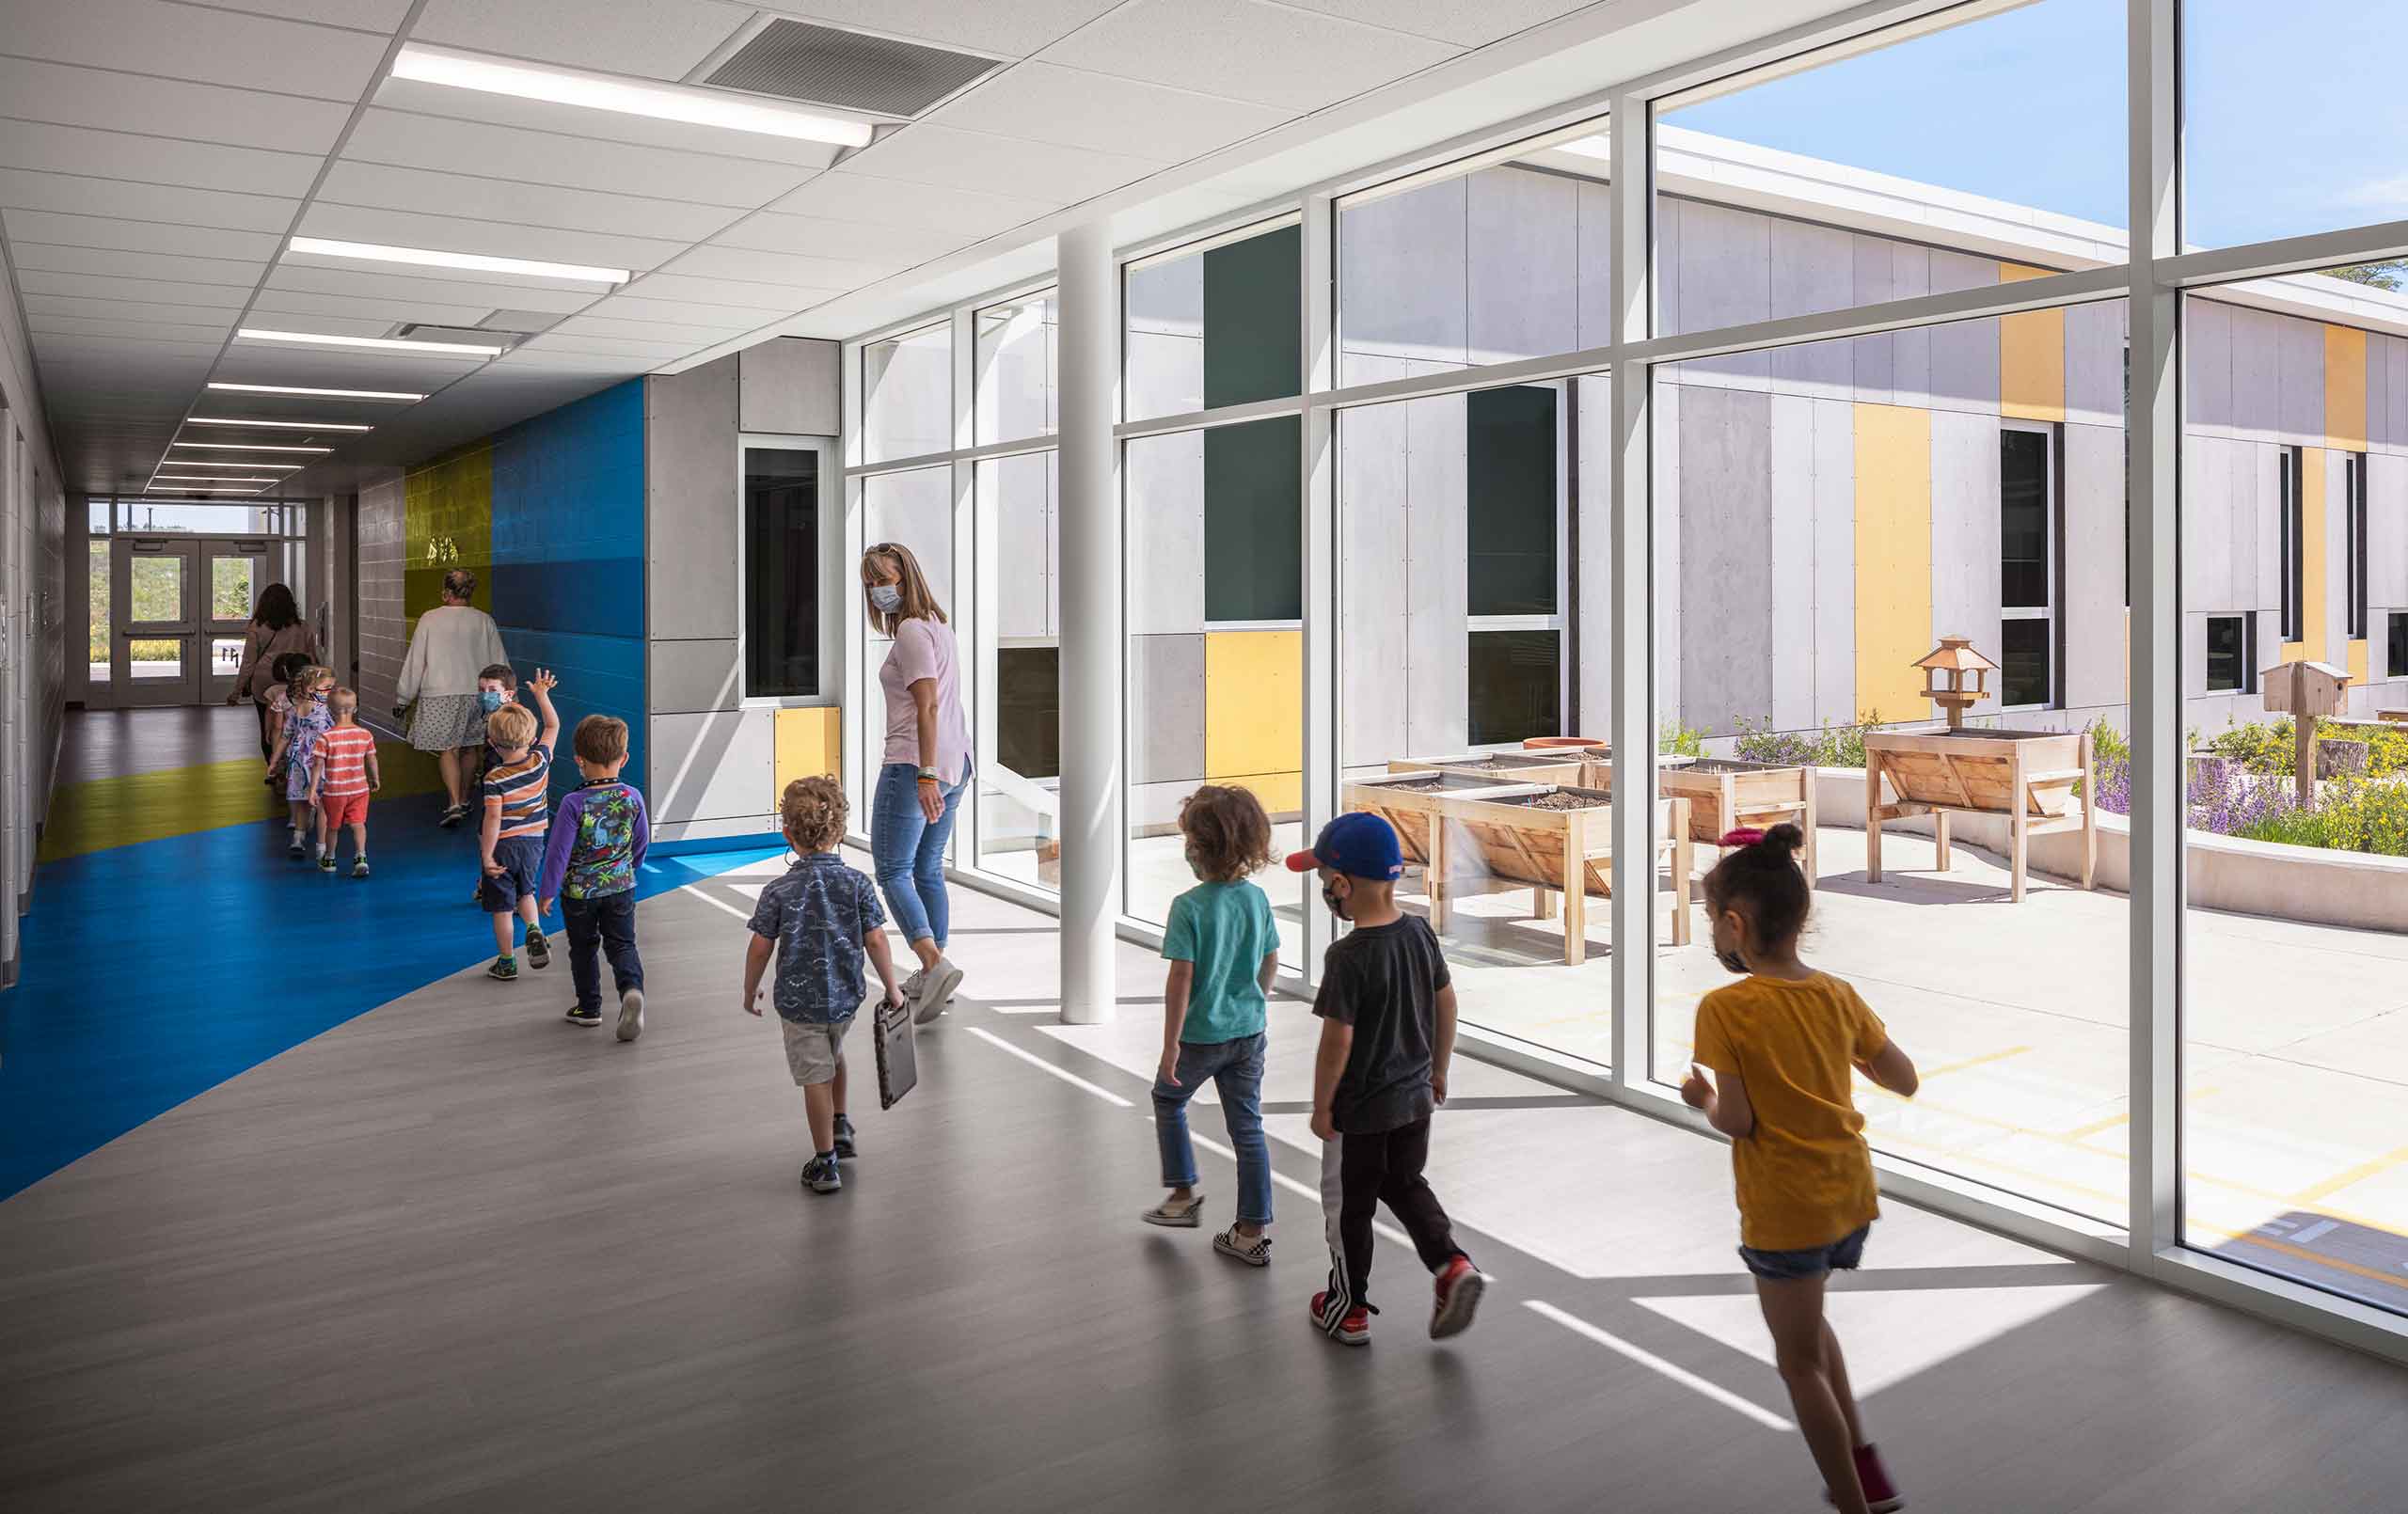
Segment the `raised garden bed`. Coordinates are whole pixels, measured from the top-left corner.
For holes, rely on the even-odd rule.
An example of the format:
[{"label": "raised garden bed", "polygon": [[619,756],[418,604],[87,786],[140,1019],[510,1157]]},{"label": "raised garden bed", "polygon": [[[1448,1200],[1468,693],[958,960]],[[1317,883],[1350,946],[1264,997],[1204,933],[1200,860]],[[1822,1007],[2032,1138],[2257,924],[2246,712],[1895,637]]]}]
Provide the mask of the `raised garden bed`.
[{"label": "raised garden bed", "polygon": [[1345,809],[1380,814],[1398,834],[1402,853],[1408,865],[1426,868],[1444,843],[1436,828],[1442,796],[1498,788],[1498,780],[1430,768],[1351,781],[1342,785],[1341,803]]},{"label": "raised garden bed", "polygon": [[[2096,874],[2096,806],[2075,796],[2097,793],[2091,733],[1960,729],[1917,733],[1870,732],[1865,736],[1867,881],[1880,881],[1882,821],[1923,813],[1933,816],[1939,871],[1950,869],[1949,815],[1956,813],[2004,815],[2008,820],[2011,897],[2020,903],[2025,896],[2029,837],[2075,829],[2083,834],[2081,885],[2091,889]],[[1885,779],[1896,798],[1885,802],[1882,788]]]},{"label": "raised garden bed", "polygon": [[[1534,914],[1549,919],[1558,893],[1562,903],[1565,965],[1576,966],[1585,960],[1586,900],[1591,893],[1610,898],[1612,881],[1611,795],[1606,790],[1567,787],[1519,787],[1507,790],[1440,795],[1440,858],[1430,873],[1433,923],[1443,927],[1446,899],[1454,893],[1527,886],[1534,889]],[[1657,857],[1669,864],[1676,895],[1671,935],[1673,945],[1690,940],[1689,900],[1692,865],[1688,802],[1676,798],[1657,801]]]}]

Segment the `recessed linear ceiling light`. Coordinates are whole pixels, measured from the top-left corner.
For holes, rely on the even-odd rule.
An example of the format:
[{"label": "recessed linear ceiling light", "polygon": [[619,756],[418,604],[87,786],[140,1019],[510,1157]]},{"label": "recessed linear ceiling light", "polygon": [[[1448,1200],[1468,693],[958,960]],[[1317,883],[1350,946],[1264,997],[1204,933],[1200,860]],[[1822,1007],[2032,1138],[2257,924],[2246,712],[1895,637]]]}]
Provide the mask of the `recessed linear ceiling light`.
[{"label": "recessed linear ceiling light", "polygon": [[154,480],[150,487],[182,487],[192,484],[232,484],[267,485],[281,481],[274,479],[209,476],[178,476],[164,480]]},{"label": "recessed linear ceiling light", "polygon": [[230,487],[212,484],[198,484],[189,486],[176,483],[151,483],[146,485],[146,492],[157,492],[184,495],[257,495],[260,491],[259,487]]},{"label": "recessed linear ceiling light", "polygon": [[868,145],[874,134],[867,123],[742,99],[727,93],[678,86],[642,84],[581,71],[517,64],[409,44],[400,51],[391,71],[392,77],[589,108],[855,148]]},{"label": "recessed linear ceiling light", "polygon": [[245,340],[364,348],[380,351],[438,355],[499,356],[505,349],[498,345],[450,343],[239,327],[236,336]]},{"label": "recessed linear ceiling light", "polygon": [[629,270],[381,244],[365,244],[296,236],[288,240],[288,251],[362,260],[452,268],[547,278],[610,284],[626,283],[633,276]]},{"label": "recessed linear ceiling light", "polygon": [[415,402],[426,399],[425,393],[404,391],[381,391],[231,383],[212,381],[205,386],[210,389],[221,391],[319,398],[351,399],[368,401]]},{"label": "recessed linear ceiling light", "polygon": [[[255,444],[174,440],[169,445],[173,448],[216,450],[233,450],[323,454],[331,452],[333,448],[317,445]],[[228,465],[224,460],[211,461],[210,465]]]},{"label": "recessed linear ceiling light", "polygon": [[254,459],[210,459],[190,461],[170,458],[162,460],[158,466],[163,469],[215,469],[232,467],[251,470],[297,471],[310,465],[306,464],[264,461]]},{"label": "recessed linear ceiling light", "polygon": [[375,429],[370,424],[320,421],[303,421],[259,418],[189,417],[184,423],[190,425],[310,431],[330,431],[366,433]]}]

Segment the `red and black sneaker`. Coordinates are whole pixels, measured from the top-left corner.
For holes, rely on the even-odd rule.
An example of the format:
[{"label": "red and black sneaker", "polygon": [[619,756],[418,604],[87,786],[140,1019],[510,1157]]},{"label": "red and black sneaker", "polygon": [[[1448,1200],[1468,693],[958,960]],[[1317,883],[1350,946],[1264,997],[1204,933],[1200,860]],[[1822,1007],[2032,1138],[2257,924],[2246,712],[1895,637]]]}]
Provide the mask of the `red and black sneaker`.
[{"label": "red and black sneaker", "polygon": [[1334,1340],[1350,1347],[1360,1347],[1368,1344],[1370,1309],[1363,1305],[1357,1305],[1346,1311],[1333,1327],[1327,1303],[1328,1294],[1324,1291],[1311,1296],[1310,1311],[1315,1326]]},{"label": "red and black sneaker", "polygon": [[1436,1274],[1430,1333],[1431,1339],[1446,1339],[1462,1333],[1472,1324],[1480,1300],[1489,1280],[1476,1270],[1467,1258],[1458,1254]]}]

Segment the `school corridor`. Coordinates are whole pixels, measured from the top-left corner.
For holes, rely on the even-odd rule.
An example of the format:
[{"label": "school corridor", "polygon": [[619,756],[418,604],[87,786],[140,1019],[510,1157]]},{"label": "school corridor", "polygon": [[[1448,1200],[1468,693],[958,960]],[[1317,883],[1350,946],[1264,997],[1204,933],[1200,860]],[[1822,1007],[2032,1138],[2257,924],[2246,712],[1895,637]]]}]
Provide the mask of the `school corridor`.
[{"label": "school corridor", "polygon": [[[1265,1106],[1278,1183],[1273,1264],[1254,1271],[1212,1254],[1209,1231],[1157,1231],[1135,1219],[1158,1192],[1147,1093],[1160,1036],[1150,953],[1120,948],[1121,1017],[1103,1027],[1058,1024],[1054,921],[1001,900],[958,891],[954,953],[969,975],[955,1009],[919,1039],[922,1085],[888,1113],[857,1078],[862,1149],[841,1195],[813,1196],[796,1183],[808,1143],[773,1027],[737,1008],[746,915],[783,858],[759,851],[664,860],[642,883],[650,1029],[632,1045],[564,1024],[565,966],[491,983],[483,919],[465,905],[471,843],[434,828],[436,799],[395,796],[374,812],[372,879],[325,878],[288,860],[260,801],[246,713],[150,712],[71,720],[63,801],[84,813],[41,874],[24,980],[0,1073],[9,1195],[0,1206],[0,1502],[13,1511],[836,1508],[961,1511],[1167,1508],[1810,1510],[1812,1478],[1736,1258],[1724,1150],[1680,1128],[1469,1059],[1434,1129],[1432,1175],[1494,1286],[1474,1331],[1443,1347],[1426,1340],[1427,1284],[1393,1232],[1380,1241],[1371,1348],[1337,1348],[1305,1317],[1323,1272],[1305,1003],[1275,1001]],[[1965,1514],[2390,1507],[2406,1386],[2390,1364],[1893,1202],[1861,1274],[1836,1285],[1833,1309],[1871,1424],[1914,1506]],[[1210,1216],[1219,1222],[1236,1191],[1214,1109],[1196,1120]]]}]

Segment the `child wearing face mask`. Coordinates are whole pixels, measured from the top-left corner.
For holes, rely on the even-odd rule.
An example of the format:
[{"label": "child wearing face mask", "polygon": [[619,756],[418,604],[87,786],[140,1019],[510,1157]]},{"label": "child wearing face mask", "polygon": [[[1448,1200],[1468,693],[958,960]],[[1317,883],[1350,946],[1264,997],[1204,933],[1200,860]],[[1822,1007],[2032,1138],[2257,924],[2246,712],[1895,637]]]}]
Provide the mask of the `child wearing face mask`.
[{"label": "child wearing face mask", "polygon": [[291,830],[286,855],[296,860],[306,857],[305,837],[317,833],[313,791],[313,768],[318,742],[334,724],[329,700],[336,684],[331,670],[316,665],[301,668],[287,684],[291,709],[267,764],[271,772],[283,768]]},{"label": "child wearing face mask", "polygon": [[1164,991],[1164,1046],[1152,1096],[1165,1200],[1140,1215],[1148,1224],[1196,1228],[1202,1206],[1185,1107],[1206,1080],[1216,1085],[1238,1165],[1239,1200],[1235,1224],[1213,1239],[1215,1251],[1255,1267],[1267,1265],[1271,1241],[1263,1232],[1272,1220],[1272,1178],[1259,1109],[1267,1029],[1267,998],[1276,968],[1278,939],[1269,900],[1247,877],[1272,861],[1270,821],[1255,796],[1244,788],[1205,785],[1183,801],[1179,818],[1187,861],[1199,884],[1172,901],[1161,955],[1170,962]]},{"label": "child wearing face mask", "polygon": [[[481,717],[489,718],[501,707],[516,703],[518,682],[514,667],[505,663],[496,663],[482,670],[478,681],[478,696]],[[492,740],[488,737],[482,743],[477,769],[467,777],[465,788],[474,792],[498,760]],[[482,910],[484,907],[484,884],[482,868],[471,889],[470,902]]]},{"label": "child wearing face mask", "polygon": [[1322,1187],[1331,1258],[1327,1287],[1310,1300],[1313,1323],[1330,1338],[1350,1347],[1368,1344],[1374,1214],[1383,1202],[1407,1232],[1435,1284],[1429,1336],[1441,1340],[1468,1329],[1487,1283],[1454,1239],[1450,1220],[1424,1176],[1433,1113],[1446,1100],[1457,1008],[1447,964],[1429,923],[1398,908],[1393,891],[1404,866],[1396,834],[1385,818],[1351,812],[1324,825],[1312,849],[1289,857],[1291,870],[1319,872],[1324,905],[1354,928],[1328,947],[1314,1012],[1323,1023],[1315,1069],[1311,1131],[1324,1143]]},{"label": "child wearing face mask", "polygon": [[1798,827],[1783,823],[1766,832],[1735,829],[1720,840],[1731,850],[1703,880],[1714,951],[1727,968],[1747,977],[1708,993],[1700,1003],[1694,1036],[1697,1065],[1682,1085],[1682,1096],[1732,1141],[1742,1259],[1751,1272],[1781,1374],[1832,1503],[1844,1514],[1882,1514],[1904,1506],[1877,1451],[1865,1437],[1838,1342],[1823,1314],[1829,1274],[1858,1268],[1877,1209],[1876,1177],[1852,1095],[1850,1066],[1902,1097],[1915,1094],[1919,1079],[1910,1060],[1848,983],[1805,967],[1797,951],[1813,896],[1794,859],[1804,841]]}]

